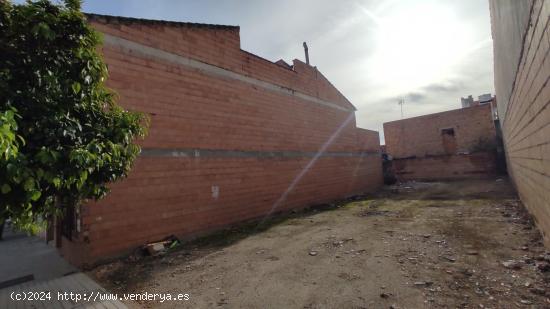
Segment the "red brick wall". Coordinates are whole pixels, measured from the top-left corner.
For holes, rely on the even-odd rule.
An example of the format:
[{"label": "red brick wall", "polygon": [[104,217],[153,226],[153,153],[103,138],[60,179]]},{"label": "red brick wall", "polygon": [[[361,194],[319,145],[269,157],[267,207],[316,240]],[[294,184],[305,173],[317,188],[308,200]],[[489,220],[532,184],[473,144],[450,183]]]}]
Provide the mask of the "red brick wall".
[{"label": "red brick wall", "polygon": [[[170,235],[188,238],[245,220],[260,218],[275,212],[322,203],[375,189],[382,185],[381,163],[378,148],[378,132],[356,129],[354,107],[313,67],[294,60],[294,70],[287,69],[239,49],[238,28],[205,28],[92,17],[91,24],[105,34],[105,44],[102,50],[110,71],[109,86],[118,91],[120,104],[129,109],[142,111],[150,115],[151,121],[149,136],[141,142],[143,150],[128,178],[112,185],[112,191],[104,200],[82,206],[81,231],[73,242],[63,246],[62,251],[75,264],[90,263],[126,252],[145,243],[158,240]],[[183,59],[197,60],[228,70],[216,75],[215,68],[189,67]],[[122,38],[140,45],[131,45],[117,39]]]},{"label": "red brick wall", "polygon": [[495,85],[502,125],[509,173],[524,204],[534,216],[537,223],[544,235],[546,245],[550,247],[550,82],[550,2],[539,0],[522,1],[502,0],[491,0],[491,18],[495,57]]},{"label": "red brick wall", "polygon": [[474,107],[464,108],[395,121],[384,123],[384,130],[386,145],[386,152],[396,158],[405,158],[414,156],[419,157],[441,155],[447,154],[445,151],[442,139],[442,129],[453,128],[456,142],[456,149],[455,153],[464,153],[471,152],[474,147],[478,144],[480,139],[495,142],[496,134],[494,123],[492,118],[490,105],[483,105]]},{"label": "red brick wall", "polygon": [[436,180],[470,179],[483,178],[496,175],[496,161],[494,153],[481,152],[467,155],[455,155],[399,159],[392,162],[394,172],[398,181],[419,180],[425,180],[423,181]]},{"label": "red brick wall", "polygon": [[380,141],[379,132],[376,131],[359,128],[357,130],[357,134],[359,149],[360,151],[375,152],[380,152]]}]

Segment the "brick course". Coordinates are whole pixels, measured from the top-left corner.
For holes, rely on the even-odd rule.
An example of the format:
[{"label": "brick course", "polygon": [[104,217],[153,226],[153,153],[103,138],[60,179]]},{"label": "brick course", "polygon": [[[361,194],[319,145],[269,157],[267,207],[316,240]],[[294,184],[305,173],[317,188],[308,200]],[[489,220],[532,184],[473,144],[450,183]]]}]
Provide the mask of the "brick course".
[{"label": "brick course", "polygon": [[[106,42],[102,50],[110,72],[108,83],[119,95],[119,103],[127,109],[142,111],[151,117],[149,136],[141,142],[143,151],[127,179],[112,184],[112,192],[103,200],[83,205],[81,209],[81,232],[71,241],[64,240],[62,253],[75,264],[88,264],[127,252],[143,244],[173,235],[186,239],[245,220],[262,218],[272,213],[322,203],[377,189],[382,183],[378,132],[356,128],[353,105],[315,68],[296,60],[291,70],[241,50],[237,27],[201,27],[192,25],[163,23],[149,23],[138,20],[90,15],[89,20],[94,27],[105,34]],[[204,68],[185,65],[186,61],[197,61],[208,65]]]},{"label": "brick course", "polygon": [[518,1],[506,0],[502,1],[490,0],[492,31],[495,54],[495,86],[499,100],[498,104],[501,117],[509,173],[524,204],[534,216],[537,223],[544,235],[546,245],[550,247],[550,173],[550,55],[550,2],[540,0]]}]

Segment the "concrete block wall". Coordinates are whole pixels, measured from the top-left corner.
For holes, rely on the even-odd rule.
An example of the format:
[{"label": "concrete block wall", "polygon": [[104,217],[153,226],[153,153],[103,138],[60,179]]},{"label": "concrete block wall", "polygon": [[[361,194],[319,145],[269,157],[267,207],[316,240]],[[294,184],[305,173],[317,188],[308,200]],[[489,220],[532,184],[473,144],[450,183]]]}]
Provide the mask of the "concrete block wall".
[{"label": "concrete block wall", "polygon": [[533,215],[537,224],[543,233],[546,245],[550,247],[550,99],[550,2],[541,0],[518,1],[512,0],[490,0],[491,22],[494,50],[495,86],[501,118],[504,142],[508,164],[508,171],[524,204]]},{"label": "concrete block wall", "polygon": [[89,15],[90,23],[105,35],[102,51],[110,71],[108,85],[118,93],[120,104],[126,108],[147,113],[151,119],[149,136],[141,142],[142,152],[128,178],[112,185],[112,192],[103,200],[81,206],[81,232],[71,242],[65,239],[61,252],[75,264],[88,264],[124,253],[146,243],[172,235],[185,239],[250,219],[263,218],[277,212],[304,207],[375,190],[383,185],[378,132],[355,128],[355,107],[316,69],[295,59],[292,70],[240,50],[238,27],[230,27],[167,23]]},{"label": "concrete block wall", "polygon": [[386,144],[386,151],[395,158],[420,157],[442,155],[446,154],[442,140],[442,130],[452,128],[454,131],[456,142],[456,153],[465,153],[470,152],[477,145],[480,140],[485,140],[494,141],[496,137],[496,131],[491,113],[491,108],[489,104],[478,106],[470,107],[389,122],[383,124]]}]

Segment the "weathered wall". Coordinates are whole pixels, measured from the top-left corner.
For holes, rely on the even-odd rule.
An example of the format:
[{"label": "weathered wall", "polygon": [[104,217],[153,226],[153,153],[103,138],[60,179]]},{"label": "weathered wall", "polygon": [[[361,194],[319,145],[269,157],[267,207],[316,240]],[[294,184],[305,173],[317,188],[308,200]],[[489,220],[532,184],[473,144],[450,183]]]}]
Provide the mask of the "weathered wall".
[{"label": "weathered wall", "polygon": [[395,158],[399,158],[431,156],[449,154],[445,151],[444,144],[442,140],[442,129],[453,128],[456,142],[456,151],[453,153],[463,153],[470,152],[482,140],[494,141],[496,134],[494,123],[491,114],[491,109],[489,105],[479,106],[459,109],[400,120],[384,123],[384,130],[386,145],[386,151]]},{"label": "weathered wall", "polygon": [[149,135],[142,143],[143,151],[128,178],[112,185],[112,192],[103,200],[83,206],[81,228],[77,238],[62,248],[75,264],[87,263],[118,254],[140,245],[172,235],[186,238],[249,219],[260,218],[275,212],[321,203],[376,189],[382,184],[382,175],[377,132],[356,129],[354,107],[314,68],[295,59],[293,71],[240,50],[238,28],[178,24],[89,16],[92,26],[104,33],[103,53],[110,70],[109,86],[116,90],[124,107],[150,114],[151,122]]},{"label": "weathered wall", "polygon": [[[386,152],[393,157],[392,168],[398,180],[425,180],[488,177],[496,174],[495,156],[493,152],[496,145],[496,132],[491,112],[491,106],[488,104],[454,110],[384,123],[384,131],[386,143]],[[452,129],[453,135],[445,135],[444,130]]]},{"label": "weathered wall", "polygon": [[414,180],[421,180],[425,181],[436,180],[443,180],[466,179],[484,178],[496,175],[496,161],[494,153],[480,152],[467,155],[448,155],[402,159],[397,159],[392,162],[392,168],[397,179],[401,181]]},{"label": "weathered wall", "polygon": [[499,0],[490,0],[492,31],[494,46],[495,83],[508,165],[508,169],[523,202],[535,218],[545,237],[545,243],[550,247],[550,92],[550,56],[550,31],[549,27],[550,11],[550,1],[535,0],[531,1]]}]

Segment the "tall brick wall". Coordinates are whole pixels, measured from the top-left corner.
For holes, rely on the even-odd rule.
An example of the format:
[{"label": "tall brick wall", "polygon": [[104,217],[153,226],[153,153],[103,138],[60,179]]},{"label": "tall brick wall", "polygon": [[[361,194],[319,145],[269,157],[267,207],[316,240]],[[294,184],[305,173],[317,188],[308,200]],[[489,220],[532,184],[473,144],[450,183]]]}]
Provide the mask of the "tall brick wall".
[{"label": "tall brick wall", "polygon": [[[393,157],[393,169],[398,180],[426,180],[487,177],[496,173],[495,153],[486,149],[496,146],[496,131],[492,116],[491,106],[488,104],[454,110],[384,123],[384,130],[386,145],[386,152]],[[452,135],[445,135],[444,132],[452,132]]]},{"label": "tall brick wall", "polygon": [[128,178],[112,185],[112,192],[103,200],[82,206],[80,233],[71,241],[64,240],[62,251],[75,264],[89,263],[125,252],[145,243],[158,240],[170,235],[187,238],[245,220],[260,218],[276,212],[322,203],[360,193],[374,190],[383,184],[377,132],[355,128],[354,106],[315,68],[295,60],[292,69],[277,65],[240,49],[238,28],[177,23],[167,23],[90,15],[89,20],[95,28],[104,33],[103,53],[110,70],[109,86],[118,92],[121,105],[131,110],[138,110],[149,114],[151,121],[149,136],[141,143],[143,150]]},{"label": "tall brick wall", "polygon": [[492,32],[494,47],[495,83],[502,126],[509,173],[514,182],[522,201],[534,216],[545,237],[545,243],[550,247],[550,98],[550,52],[550,1],[536,0],[523,1],[505,0],[490,0]]}]

